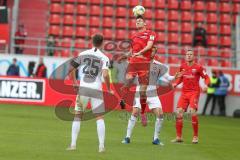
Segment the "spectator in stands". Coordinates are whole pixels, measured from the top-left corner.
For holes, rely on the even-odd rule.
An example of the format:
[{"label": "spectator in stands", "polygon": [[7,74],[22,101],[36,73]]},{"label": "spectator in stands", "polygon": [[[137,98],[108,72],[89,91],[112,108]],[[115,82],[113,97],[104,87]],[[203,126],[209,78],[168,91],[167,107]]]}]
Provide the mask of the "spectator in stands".
[{"label": "spectator in stands", "polygon": [[218,76],[219,82],[219,86],[220,87],[216,88],[215,94],[218,102],[218,104],[220,108],[220,116],[224,116],[226,115],[226,111],[225,111],[226,109],[225,100],[228,90],[229,85],[230,85],[229,81],[225,75],[224,75],[222,71],[219,71],[219,78]]},{"label": "spectator in stands", "polygon": [[14,57],[13,62],[9,67],[6,74],[8,76],[20,76],[19,71],[19,66],[17,64],[17,59],[15,58]]},{"label": "spectator in stands", "polygon": [[193,46],[196,47],[194,46],[200,45],[204,46],[206,49],[207,45],[206,34],[207,34],[205,28],[203,28],[202,23],[198,23],[198,25],[195,29],[194,31],[193,42]]},{"label": "spectator in stands", "polygon": [[7,0],[0,0],[0,6],[7,6]]},{"label": "spectator in stands", "polygon": [[27,33],[25,29],[23,24],[20,24],[16,33],[15,34],[15,46],[16,44],[15,49],[15,53],[18,54],[22,54],[24,49],[25,48],[21,45],[24,45],[25,41],[25,37],[27,36]]},{"label": "spectator in stands", "polygon": [[47,39],[47,52],[48,56],[53,56],[54,54],[55,49],[54,49],[56,46],[56,42],[54,38],[54,36],[50,35]]},{"label": "spectator in stands", "polygon": [[44,64],[43,59],[41,56],[39,60],[39,65],[38,65],[35,75],[35,77],[42,78],[46,78],[47,76],[47,69],[45,65]]},{"label": "spectator in stands", "polygon": [[214,113],[214,111],[216,100],[215,92],[217,87],[219,86],[219,79],[218,79],[216,71],[212,71],[212,77],[210,79],[210,83],[207,90],[207,97],[204,107],[202,114],[202,115],[206,115],[205,114],[208,104],[211,100],[212,98],[212,106],[210,114],[213,115]]}]

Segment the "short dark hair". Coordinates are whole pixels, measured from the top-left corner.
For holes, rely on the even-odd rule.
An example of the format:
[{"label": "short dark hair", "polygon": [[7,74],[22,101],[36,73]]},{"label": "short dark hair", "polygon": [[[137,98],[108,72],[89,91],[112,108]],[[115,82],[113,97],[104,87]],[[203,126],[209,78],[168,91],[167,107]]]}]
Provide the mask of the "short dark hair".
[{"label": "short dark hair", "polygon": [[96,47],[100,47],[102,44],[104,39],[102,35],[100,34],[95,34],[93,37],[92,41],[94,46]]},{"label": "short dark hair", "polygon": [[141,19],[145,21],[145,18],[141,15],[139,15],[136,17],[136,21],[137,19]]}]

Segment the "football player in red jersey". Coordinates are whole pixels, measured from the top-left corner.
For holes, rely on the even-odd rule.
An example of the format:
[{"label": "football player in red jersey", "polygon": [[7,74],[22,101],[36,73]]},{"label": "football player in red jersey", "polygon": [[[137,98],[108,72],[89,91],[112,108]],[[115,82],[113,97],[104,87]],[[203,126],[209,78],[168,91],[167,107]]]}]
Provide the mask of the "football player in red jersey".
[{"label": "football player in red jersey", "polygon": [[[128,56],[128,61],[129,63],[126,75],[126,83],[123,90],[128,91],[128,87],[132,82],[135,77],[138,76],[138,81],[140,85],[140,100],[143,108],[142,109],[144,112],[146,105],[146,92],[147,86],[149,82],[149,67],[155,53],[154,46],[154,45],[156,41],[156,33],[147,29],[145,21],[143,17],[139,15],[136,19],[136,27],[138,31],[138,32],[134,34],[131,38],[132,44],[131,42],[132,48],[131,52]],[[133,106],[133,110],[132,115],[135,117],[137,117],[139,111],[138,108],[137,108]],[[146,126],[147,122],[147,119],[145,114],[141,115],[143,125]],[[119,103],[124,106],[124,104],[123,100]],[[123,95],[127,95],[126,93]]]},{"label": "football player in red jersey", "polygon": [[[190,108],[190,112],[192,120],[193,134],[193,138],[191,142],[195,144],[198,143],[198,115],[197,117],[198,102],[200,94],[200,90],[199,81],[201,76],[205,80],[205,84],[208,85],[210,81],[208,76],[205,71],[203,67],[195,62],[194,54],[192,50],[187,50],[185,57],[185,59],[186,63],[183,63],[180,68],[180,72],[182,72],[182,74],[181,78],[177,80],[173,87],[175,87],[181,83],[183,83],[182,93],[179,99],[177,106],[176,128],[176,139],[172,140],[172,142],[183,142],[182,136],[183,120],[183,113],[187,111],[188,105]],[[206,87],[204,87],[203,90],[206,90]]]}]

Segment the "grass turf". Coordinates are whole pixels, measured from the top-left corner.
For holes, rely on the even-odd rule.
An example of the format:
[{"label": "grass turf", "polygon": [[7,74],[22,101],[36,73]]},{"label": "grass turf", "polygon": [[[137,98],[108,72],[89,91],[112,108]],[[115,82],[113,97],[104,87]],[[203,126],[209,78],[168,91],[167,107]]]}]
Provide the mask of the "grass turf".
[{"label": "grass turf", "polygon": [[154,119],[145,128],[138,122],[132,134],[131,144],[121,144],[121,141],[124,137],[126,132],[127,120],[125,112],[121,112],[117,111],[109,113],[105,115],[106,133],[106,152],[102,154],[98,154],[98,143],[95,120],[86,121],[81,124],[81,131],[78,140],[76,151],[64,151],[70,142],[71,122],[62,121],[57,118],[54,113],[54,108],[48,107],[29,106],[19,105],[6,105],[0,104],[0,160],[11,160],[15,159],[20,160],[41,160],[46,159],[69,160],[93,160],[97,159],[112,160],[155,160],[160,159],[177,160],[181,159],[188,160],[235,160],[240,159],[239,151],[240,141],[240,119],[227,118],[221,117],[209,117],[211,116],[200,117],[200,130],[199,137],[200,143],[196,145],[191,144],[192,134],[191,121],[185,121],[184,126],[183,135],[185,142],[181,144],[173,144],[169,141],[175,137],[175,121],[166,119],[160,136],[165,145],[164,147],[151,145],[153,133]]}]

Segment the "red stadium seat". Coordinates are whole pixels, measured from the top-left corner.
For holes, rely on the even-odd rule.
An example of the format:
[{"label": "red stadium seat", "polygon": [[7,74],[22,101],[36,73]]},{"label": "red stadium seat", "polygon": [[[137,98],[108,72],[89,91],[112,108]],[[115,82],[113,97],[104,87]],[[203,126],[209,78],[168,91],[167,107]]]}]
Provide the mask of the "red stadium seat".
[{"label": "red stadium seat", "polygon": [[112,0],[103,0],[102,3],[103,1],[103,5],[113,5],[114,3],[114,1]]},{"label": "red stadium seat", "polygon": [[186,34],[182,34],[181,40],[182,44],[192,44],[192,35],[190,34],[184,33]]},{"label": "red stadium seat", "polygon": [[72,27],[66,26],[63,28],[63,36],[68,36],[66,37],[73,36],[74,35],[74,31]]},{"label": "red stadium seat", "polygon": [[155,18],[158,19],[164,20],[166,16],[165,15],[165,10],[159,9],[157,10],[155,10]]},{"label": "red stadium seat", "polygon": [[[132,7],[134,7],[140,4],[138,3],[140,2],[133,0],[131,0],[129,5]],[[125,1],[125,3],[126,3],[126,2]]]},{"label": "red stadium seat", "polygon": [[90,8],[90,14],[93,15],[100,16],[100,10],[101,12],[100,7],[100,6],[95,5],[91,5]]},{"label": "red stadium seat", "polygon": [[154,4],[152,0],[144,0],[142,4],[145,8],[153,8],[151,7],[155,5]]},{"label": "red stadium seat", "polygon": [[221,14],[220,19],[220,23],[223,24],[229,24],[230,26],[231,22],[231,16],[228,14]]},{"label": "red stadium seat", "polygon": [[87,4],[88,2],[88,0],[77,0],[78,3]]},{"label": "red stadium seat", "polygon": [[91,16],[90,19],[90,26],[99,27],[100,25],[100,21],[101,23],[100,18],[100,17]]},{"label": "red stadium seat", "polygon": [[114,8],[111,6],[105,6],[103,9],[103,15],[106,16],[112,16],[114,12]]},{"label": "red stadium seat", "polygon": [[218,33],[218,29],[217,24],[209,24],[207,27],[207,33],[210,34],[217,34]]},{"label": "red stadium seat", "polygon": [[87,14],[89,9],[88,10],[86,5],[78,5],[77,8],[77,13],[79,14],[86,15]]},{"label": "red stadium seat", "polygon": [[60,3],[62,1],[60,0],[51,0],[51,3]]},{"label": "red stadium seat", "polygon": [[50,9],[51,12],[54,13],[61,13],[62,12],[62,8],[61,4],[57,3],[52,3]]},{"label": "red stadium seat", "polygon": [[174,57],[172,56],[168,58],[168,63],[171,64],[180,64],[181,62],[181,61],[178,57]]},{"label": "red stadium seat", "polygon": [[73,25],[74,22],[73,17],[74,16],[66,15],[65,15],[63,20],[63,24],[68,25]]},{"label": "red stadium seat", "polygon": [[226,67],[231,68],[232,66],[232,64],[230,60],[222,60],[221,65],[221,67]]},{"label": "red stadium seat", "polygon": [[86,16],[78,16],[76,19],[76,23],[77,25],[86,26],[88,20]]},{"label": "red stadium seat", "polygon": [[61,52],[61,57],[70,57],[71,55],[71,54],[70,50],[64,50],[62,51]]},{"label": "red stadium seat", "polygon": [[182,21],[191,21],[192,20],[192,16],[191,12],[187,11],[183,11],[181,17]]},{"label": "red stadium seat", "polygon": [[200,58],[199,60],[198,58],[198,64],[203,65],[201,66],[205,66],[207,63],[207,62],[204,58]]},{"label": "red stadium seat", "polygon": [[128,13],[128,9],[127,11],[126,7],[117,7],[116,14],[117,17],[125,17],[128,15],[125,13]]},{"label": "red stadium seat", "polygon": [[165,29],[165,21],[157,20],[159,21],[155,21],[155,29],[159,31],[164,31]]},{"label": "red stadium seat", "polygon": [[226,12],[227,13],[231,11],[231,7],[229,3],[221,3],[220,6],[220,11],[222,12]]},{"label": "red stadium seat", "polygon": [[66,38],[62,40],[62,42],[61,46],[66,48],[70,48],[72,43],[72,39],[68,38]]},{"label": "red stadium seat", "polygon": [[122,6],[126,7],[126,3],[127,4],[125,1],[121,0],[117,0],[116,5],[118,6]]},{"label": "red stadium seat", "polygon": [[80,49],[85,48],[85,44],[84,39],[77,39],[75,42],[75,48],[76,48]]},{"label": "red stadium seat", "polygon": [[164,55],[157,54],[153,57],[155,58],[153,59],[157,61],[165,64],[166,63],[166,59]]},{"label": "red stadium seat", "polygon": [[217,14],[215,13],[208,13],[207,18],[207,22],[210,23],[217,23]]},{"label": "red stadium seat", "polygon": [[223,48],[222,50],[221,48],[221,57],[228,58],[232,58],[233,54],[231,49],[227,48]]},{"label": "red stadium seat", "polygon": [[149,9],[148,11],[147,9],[144,15],[144,16],[146,19],[150,19],[155,18],[155,14],[154,16],[155,12],[151,12],[153,11]]},{"label": "red stadium seat", "polygon": [[198,56],[205,56],[206,54],[206,49],[204,47],[200,46],[199,46],[195,48],[194,48]]},{"label": "red stadium seat", "polygon": [[191,10],[192,4],[192,2],[188,0],[183,0],[181,3],[181,10]]},{"label": "red stadium seat", "polygon": [[60,27],[58,26],[53,25],[51,26],[50,26],[49,30],[49,34],[52,35],[58,35],[56,36],[60,35]]},{"label": "red stadium seat", "polygon": [[129,27],[132,29],[136,29],[136,20],[134,19],[130,19],[129,22]]},{"label": "red stadium seat", "polygon": [[219,39],[221,39],[221,45],[224,46],[229,46],[230,48],[231,44],[231,37],[229,36],[223,36]]},{"label": "red stadium seat", "polygon": [[195,1],[194,4],[194,10],[197,11],[204,11],[205,7],[205,3],[202,1]]},{"label": "red stadium seat", "polygon": [[93,36],[94,34],[101,33],[99,29],[97,28],[90,28],[90,36]]},{"label": "red stadium seat", "polygon": [[112,27],[113,21],[112,23],[112,18],[105,17],[103,20],[103,26],[106,27]]},{"label": "red stadium seat", "polygon": [[91,4],[97,4],[97,5],[101,4],[101,0],[91,0],[91,2],[90,0]]},{"label": "red stadium seat", "polygon": [[233,24],[235,25],[237,21],[237,14],[234,14],[233,17]]},{"label": "red stadium seat", "polygon": [[84,27],[77,27],[76,30],[76,36],[79,37],[84,37],[84,38],[89,36],[89,35],[86,28]]},{"label": "red stadium seat", "polygon": [[178,46],[176,45],[169,45],[168,48],[168,54],[179,54],[180,51]]},{"label": "red stadium seat", "polygon": [[235,13],[239,13],[240,11],[240,3],[233,3],[233,12]]},{"label": "red stadium seat", "polygon": [[220,29],[220,33],[226,35],[231,35],[231,26],[229,25],[221,25]]},{"label": "red stadium seat", "polygon": [[112,39],[114,36],[115,35],[113,31],[111,30],[113,29],[104,29],[103,32],[104,38],[107,39]]},{"label": "red stadium seat", "polygon": [[126,19],[124,18],[117,18],[116,21],[116,27],[119,28],[126,28],[127,23],[126,25]]},{"label": "red stadium seat", "polygon": [[126,39],[126,30],[122,29],[118,29],[117,31],[116,29],[116,39],[122,39],[120,40]]},{"label": "red stadium seat", "polygon": [[165,7],[165,0],[155,0],[155,6],[156,8],[160,8],[164,9]]},{"label": "red stadium seat", "polygon": [[158,44],[160,45],[157,45],[158,51],[157,49],[157,53],[162,54],[166,54],[167,53],[165,45],[162,44]]},{"label": "red stadium seat", "polygon": [[213,35],[211,36],[207,36],[207,41],[209,45],[218,45],[218,37]]},{"label": "red stadium seat", "polygon": [[65,0],[66,3],[75,3],[75,0]]},{"label": "red stadium seat", "polygon": [[217,67],[219,66],[219,63],[217,59],[211,58],[213,59],[209,59],[208,62],[208,66]]},{"label": "red stadium seat", "polygon": [[164,43],[165,41],[165,37],[166,37],[164,32],[157,32],[158,41],[161,43]]},{"label": "red stadium seat", "polygon": [[195,12],[195,14],[194,21],[197,22],[204,22],[205,18],[205,16],[203,12]]},{"label": "red stadium seat", "polygon": [[178,11],[172,10],[171,9],[168,13],[168,20],[171,21],[172,20],[173,21],[177,21],[178,19],[178,14],[179,16]]},{"label": "red stadium seat", "polygon": [[73,14],[74,12],[74,5],[72,4],[65,4],[64,7],[64,13],[67,14]]},{"label": "red stadium seat", "polygon": [[168,30],[173,32],[177,32],[178,30],[178,26],[179,28],[178,22],[169,22],[168,25]]},{"label": "red stadium seat", "polygon": [[208,47],[208,56],[219,56],[219,52],[218,48],[214,47],[210,47],[209,49]]},{"label": "red stadium seat", "polygon": [[60,24],[61,22],[61,16],[58,14],[51,14],[50,17],[50,23],[53,24]]},{"label": "red stadium seat", "polygon": [[169,33],[168,36],[168,43],[178,43],[178,38],[179,38],[177,33]]},{"label": "red stadium seat", "polygon": [[168,9],[178,9],[178,0],[168,0]]},{"label": "red stadium seat", "polygon": [[184,23],[181,23],[181,31],[184,32],[192,32],[192,27],[191,23],[186,22],[182,22]]},{"label": "red stadium seat", "polygon": [[207,11],[212,12],[210,11],[216,12],[218,8],[217,6],[217,2],[214,2],[211,1],[207,2]]}]

